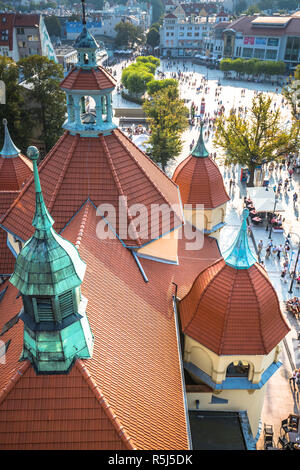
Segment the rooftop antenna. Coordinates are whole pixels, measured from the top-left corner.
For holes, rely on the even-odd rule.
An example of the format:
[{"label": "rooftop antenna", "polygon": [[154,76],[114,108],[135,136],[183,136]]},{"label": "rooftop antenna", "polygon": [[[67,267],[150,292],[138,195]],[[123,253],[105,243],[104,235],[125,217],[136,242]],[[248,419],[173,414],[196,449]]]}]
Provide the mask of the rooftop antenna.
[{"label": "rooftop antenna", "polygon": [[81,0],[82,4],[82,15],[83,17],[82,22],[85,26],[86,22],[85,13],[85,0]]}]

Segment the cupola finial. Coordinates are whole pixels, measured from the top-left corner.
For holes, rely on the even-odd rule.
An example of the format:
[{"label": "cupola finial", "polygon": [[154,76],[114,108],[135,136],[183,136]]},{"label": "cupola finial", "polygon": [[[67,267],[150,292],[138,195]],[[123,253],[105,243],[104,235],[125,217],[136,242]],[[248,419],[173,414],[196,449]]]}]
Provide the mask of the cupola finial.
[{"label": "cupola finial", "polygon": [[36,229],[38,231],[42,231],[44,232],[50,229],[53,225],[54,221],[49,213],[44,201],[41,187],[37,163],[39,156],[39,152],[37,148],[33,146],[29,146],[27,150],[27,154],[28,158],[32,161],[33,165],[34,181],[35,185],[36,203],[35,213],[32,224]]},{"label": "cupola finial", "polygon": [[192,152],[192,155],[196,157],[200,157],[204,158],[209,156],[209,152],[207,150],[204,142],[203,133],[204,122],[205,121],[201,120],[200,125],[200,134],[198,140],[198,141]]},{"label": "cupola finial", "polygon": [[4,130],[4,144],[2,149],[0,153],[0,155],[7,158],[12,157],[19,155],[20,151],[15,145],[12,140],[7,126],[7,120],[3,118]]},{"label": "cupola finial", "polygon": [[237,269],[248,269],[258,261],[250,249],[248,241],[247,230],[247,219],[249,215],[249,210],[244,208],[243,213],[243,219],[241,227],[237,236],[230,248],[225,251],[223,255],[225,260],[226,264]]}]

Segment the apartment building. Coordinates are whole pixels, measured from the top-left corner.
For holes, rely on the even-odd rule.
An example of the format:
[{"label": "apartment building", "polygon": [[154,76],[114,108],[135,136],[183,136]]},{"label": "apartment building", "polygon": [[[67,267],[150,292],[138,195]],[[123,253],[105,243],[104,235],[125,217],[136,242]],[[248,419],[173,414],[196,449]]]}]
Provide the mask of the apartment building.
[{"label": "apartment building", "polygon": [[216,15],[210,16],[188,16],[183,19],[178,17],[173,13],[168,13],[164,19],[163,25],[160,31],[160,52],[162,57],[192,57],[196,55],[200,55],[214,59],[221,58],[223,53],[223,38],[222,34],[224,29],[229,25],[229,17],[223,10]]},{"label": "apartment building", "polygon": [[54,49],[44,22],[42,15],[38,14],[26,14],[4,13],[0,13],[0,55],[11,57],[13,60],[17,61],[31,55],[44,55],[57,62]]}]

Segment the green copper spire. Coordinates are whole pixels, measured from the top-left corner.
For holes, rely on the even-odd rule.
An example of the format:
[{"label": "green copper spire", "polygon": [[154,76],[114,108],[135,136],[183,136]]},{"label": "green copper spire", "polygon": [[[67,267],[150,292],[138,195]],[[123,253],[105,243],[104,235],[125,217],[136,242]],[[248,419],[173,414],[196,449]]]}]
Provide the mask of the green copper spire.
[{"label": "green copper spire", "polygon": [[205,122],[201,121],[200,128],[200,134],[198,140],[198,141],[192,152],[192,156],[205,158],[209,156],[209,153],[206,148],[204,141],[203,134],[203,129],[204,123]]},{"label": "green copper spire", "polygon": [[33,220],[33,225],[36,229],[33,236],[27,241],[16,260],[15,269],[11,279],[11,283],[20,290],[23,295],[58,295],[68,289],[74,288],[80,285],[83,279],[86,267],[85,263],[80,259],[79,254],[74,245],[60,236],[53,230],[52,226],[54,222],[48,211],[43,198],[37,166],[38,150],[34,147],[28,147],[28,156],[33,162],[35,189],[36,206],[35,213]]},{"label": "green copper spire", "polygon": [[63,374],[68,372],[77,358],[89,359],[92,354],[94,340],[86,314],[87,299],[82,296],[80,287],[83,280],[86,267],[74,245],[57,234],[53,228],[54,222],[48,211],[43,198],[37,165],[39,153],[35,147],[28,147],[28,157],[33,161],[36,206],[33,224],[35,231],[33,235],[25,244],[17,258],[14,273],[9,281],[22,293],[23,305],[20,317],[24,323],[24,331],[23,352],[20,360],[30,360],[37,373],[46,374]]},{"label": "green copper spire", "polygon": [[37,230],[35,236],[40,237],[38,236],[44,237],[44,233],[40,234],[39,235],[38,231],[42,231],[44,232],[48,230],[53,226],[54,222],[44,202],[39,176],[37,165],[39,154],[38,149],[32,146],[27,148],[27,156],[32,160],[33,164],[33,169],[35,186],[36,200],[36,206],[35,213],[32,224]]},{"label": "green copper spire", "polygon": [[20,152],[20,149],[17,148],[13,142],[10,135],[7,125],[7,120],[3,118],[4,130],[4,144],[2,149],[0,153],[1,156],[8,158],[16,157]]},{"label": "green copper spire", "polygon": [[223,256],[227,265],[237,269],[248,269],[257,262],[257,260],[251,251],[249,246],[247,232],[247,218],[249,215],[249,210],[244,208],[243,213],[243,219],[241,227],[237,236],[230,248],[226,250]]}]

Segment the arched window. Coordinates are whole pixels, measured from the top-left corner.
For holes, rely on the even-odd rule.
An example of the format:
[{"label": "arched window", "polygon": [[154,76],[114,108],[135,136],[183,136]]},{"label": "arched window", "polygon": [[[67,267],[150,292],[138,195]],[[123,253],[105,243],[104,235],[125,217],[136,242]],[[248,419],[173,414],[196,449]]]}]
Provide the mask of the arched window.
[{"label": "arched window", "polygon": [[95,103],[94,99],[90,96],[82,96],[80,99],[80,107],[81,123],[84,124],[95,124],[96,122],[96,114]]},{"label": "arched window", "polygon": [[102,102],[102,119],[104,122],[107,121],[108,114],[107,113],[107,96],[104,96],[101,98]]},{"label": "arched window", "polygon": [[227,377],[248,377],[250,367],[248,363],[244,361],[234,361],[227,367],[226,376]]},{"label": "arched window", "polygon": [[73,96],[70,95],[68,98],[69,110],[69,120],[70,122],[74,122],[75,118],[74,105],[74,101]]},{"label": "arched window", "polygon": [[89,62],[89,57],[87,53],[84,53],[84,61],[83,59],[84,63],[84,64],[88,64]]}]

